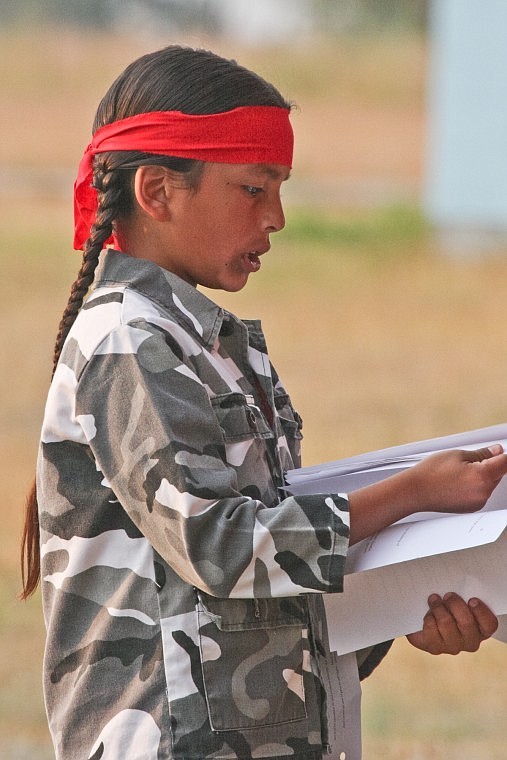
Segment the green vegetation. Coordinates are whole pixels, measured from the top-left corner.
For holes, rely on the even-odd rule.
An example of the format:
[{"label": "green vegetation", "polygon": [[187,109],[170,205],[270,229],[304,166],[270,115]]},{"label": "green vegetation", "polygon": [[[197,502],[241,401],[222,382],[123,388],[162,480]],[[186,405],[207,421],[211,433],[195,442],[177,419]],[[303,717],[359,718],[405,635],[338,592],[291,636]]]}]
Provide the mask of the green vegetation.
[{"label": "green vegetation", "polygon": [[429,225],[417,206],[395,205],[371,211],[365,210],[344,217],[334,212],[324,212],[317,210],[288,210],[286,229],[278,236],[286,243],[299,243],[324,246],[363,248],[366,253],[371,253],[374,247],[382,248],[403,245],[405,254],[408,246],[423,242],[429,237]]}]

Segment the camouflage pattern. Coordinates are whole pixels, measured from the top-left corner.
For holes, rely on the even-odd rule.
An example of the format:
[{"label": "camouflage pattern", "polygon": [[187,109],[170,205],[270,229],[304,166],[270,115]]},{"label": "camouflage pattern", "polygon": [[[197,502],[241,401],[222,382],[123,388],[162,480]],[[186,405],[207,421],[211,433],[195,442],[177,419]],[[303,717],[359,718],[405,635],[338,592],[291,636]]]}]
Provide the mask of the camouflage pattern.
[{"label": "camouflage pattern", "polygon": [[[341,659],[328,651],[321,592],[341,592],[348,541],[348,501],[337,494],[283,498],[284,471],[299,465],[301,422],[268,359],[259,322],[240,322],[185,282],[152,263],[110,251],[103,258],[96,285],[71,330],[48,395],[38,464],[43,600],[47,637],[44,667],[44,691],[49,722],[58,760],[178,760],[282,758],[360,757],[358,668],[355,654]],[[362,653],[368,672],[385,652]]]}]

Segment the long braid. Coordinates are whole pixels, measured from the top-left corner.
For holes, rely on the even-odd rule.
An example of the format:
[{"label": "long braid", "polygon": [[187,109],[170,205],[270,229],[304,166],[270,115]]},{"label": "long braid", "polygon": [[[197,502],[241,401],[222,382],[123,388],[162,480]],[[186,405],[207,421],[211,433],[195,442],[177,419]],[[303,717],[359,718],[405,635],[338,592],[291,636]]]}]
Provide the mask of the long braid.
[{"label": "long braid", "polygon": [[[110,164],[114,165],[107,154],[103,154],[95,159],[94,172],[94,185],[97,189],[98,207],[95,224],[91,227],[90,236],[85,245],[81,267],[75,281],[72,286],[68,302],[59,325],[59,329],[55,344],[53,362],[53,376],[56,369],[64,343],[82,305],[85,297],[93,281],[99,258],[105,242],[110,236],[113,230],[113,223],[123,209],[122,202],[125,196],[124,185],[125,176],[122,177],[120,171],[110,168]],[[21,545],[21,571],[23,588],[19,598],[27,599],[36,589],[40,579],[40,553],[39,549],[40,533],[36,484],[35,478],[26,498],[26,514]]]},{"label": "long braid", "polygon": [[82,305],[85,297],[93,281],[99,258],[105,242],[112,235],[114,221],[118,216],[118,211],[124,192],[120,179],[120,172],[110,169],[108,165],[108,154],[102,154],[95,159],[94,174],[94,186],[97,190],[98,204],[96,220],[90,231],[90,236],[85,245],[81,267],[72,286],[68,302],[59,325],[59,329],[55,344],[53,362],[53,374],[54,374],[64,343]]}]

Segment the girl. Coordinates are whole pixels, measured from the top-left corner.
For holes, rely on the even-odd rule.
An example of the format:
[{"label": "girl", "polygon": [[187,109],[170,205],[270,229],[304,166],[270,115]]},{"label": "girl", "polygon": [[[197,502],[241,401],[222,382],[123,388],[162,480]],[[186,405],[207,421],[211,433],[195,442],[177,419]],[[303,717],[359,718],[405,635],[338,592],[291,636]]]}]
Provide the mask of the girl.
[{"label": "girl", "polygon": [[[83,158],[75,186],[76,248],[84,250],[83,262],[61,322],[41,438],[36,491],[30,497],[24,540],[27,572],[23,595],[28,596],[38,584],[40,559],[47,638],[44,666],[44,688],[49,723],[58,760],[186,760],[289,757],[301,760],[360,757],[359,679],[368,675],[387,652],[389,643],[339,658],[328,649],[322,594],[341,591],[347,546],[408,514],[421,510],[470,511],[481,507],[507,468],[501,448],[437,455],[408,471],[348,496],[334,494],[281,498],[285,470],[300,465],[301,421],[270,362],[259,322],[242,322],[198,292],[197,285],[237,292],[260,267],[272,234],[285,226],[279,191],[293,163],[290,106],[270,84],[235,63],[204,51],[173,46],[135,61],[114,83],[98,107],[93,138]],[[409,637],[414,645],[433,653],[476,649],[496,628],[496,618],[478,599],[468,603],[452,594],[443,600],[435,596],[419,633]]]}]

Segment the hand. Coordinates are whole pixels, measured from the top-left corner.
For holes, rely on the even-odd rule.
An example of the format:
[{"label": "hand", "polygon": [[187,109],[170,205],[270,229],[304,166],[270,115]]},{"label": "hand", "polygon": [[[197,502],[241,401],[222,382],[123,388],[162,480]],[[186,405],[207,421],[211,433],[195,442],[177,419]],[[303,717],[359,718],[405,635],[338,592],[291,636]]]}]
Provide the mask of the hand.
[{"label": "hand", "polygon": [[468,605],[458,594],[450,592],[442,598],[436,594],[431,595],[428,600],[429,608],[423,620],[423,629],[406,637],[409,642],[415,647],[431,654],[450,654],[455,655],[463,651],[473,652],[477,650],[482,642],[492,636],[498,626],[498,619],[483,602],[475,598],[470,599]]},{"label": "hand", "polygon": [[482,508],[501,479],[507,472],[507,455],[500,444],[495,444],[489,447],[471,451],[463,450],[451,450],[437,453],[427,457],[412,468],[413,486],[418,499],[420,511],[457,512],[462,513],[475,511]]},{"label": "hand", "polygon": [[472,451],[462,450],[448,450],[428,456],[414,466],[382,480],[349,493],[350,525],[350,545],[413,513],[428,511],[462,513],[473,512],[483,507],[496,486],[507,472],[507,456],[499,443],[488,447]]}]

